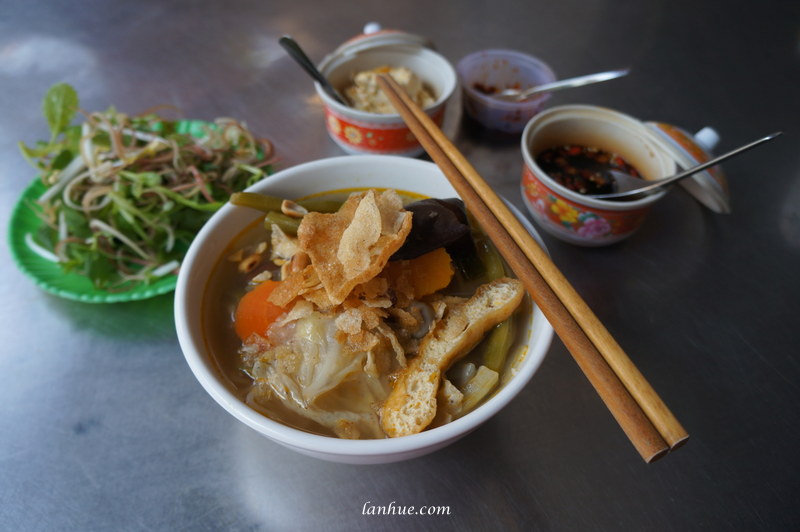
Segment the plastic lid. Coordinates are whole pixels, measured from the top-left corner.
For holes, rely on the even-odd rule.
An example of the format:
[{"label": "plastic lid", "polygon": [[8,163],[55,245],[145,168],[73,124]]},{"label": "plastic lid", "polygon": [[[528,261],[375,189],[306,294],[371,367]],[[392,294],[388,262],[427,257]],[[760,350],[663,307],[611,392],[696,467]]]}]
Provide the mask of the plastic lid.
[{"label": "plastic lid", "polygon": [[334,54],[351,55],[367,49],[385,46],[407,45],[425,48],[433,48],[433,44],[427,39],[421,36],[412,34],[398,30],[383,29],[379,23],[375,22],[369,22],[364,26],[363,33],[352,38],[341,45],[335,50]]},{"label": "plastic lid", "polygon": [[[707,161],[714,157],[708,152],[719,142],[719,136],[716,131],[711,128],[704,128],[694,136],[679,128],[669,124],[657,122],[646,123],[658,142],[672,157],[680,168],[687,169]],[[699,201],[714,212],[721,213],[731,213],[729,188],[724,173],[719,165],[714,166],[691,177],[682,180],[680,184]]]}]

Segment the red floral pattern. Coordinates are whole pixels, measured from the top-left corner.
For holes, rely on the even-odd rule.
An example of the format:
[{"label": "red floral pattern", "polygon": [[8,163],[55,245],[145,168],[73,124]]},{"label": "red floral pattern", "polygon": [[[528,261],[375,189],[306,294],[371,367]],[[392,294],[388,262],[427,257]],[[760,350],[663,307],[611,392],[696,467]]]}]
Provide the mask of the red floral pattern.
[{"label": "red floral pattern", "polygon": [[[421,147],[417,139],[404,123],[395,125],[391,124],[382,127],[346,118],[326,107],[325,112],[326,125],[329,133],[341,142],[350,146],[359,151],[379,154],[402,153]],[[437,109],[431,116],[435,123],[441,127],[444,116],[444,106]]]},{"label": "red floral pattern", "polygon": [[614,211],[585,206],[574,202],[560,195],[549,188],[538,179],[526,165],[523,170],[522,181],[522,188],[524,197],[530,207],[559,231],[570,233],[584,240],[598,240],[615,239],[633,231],[641,225],[650,206],[630,211]]}]

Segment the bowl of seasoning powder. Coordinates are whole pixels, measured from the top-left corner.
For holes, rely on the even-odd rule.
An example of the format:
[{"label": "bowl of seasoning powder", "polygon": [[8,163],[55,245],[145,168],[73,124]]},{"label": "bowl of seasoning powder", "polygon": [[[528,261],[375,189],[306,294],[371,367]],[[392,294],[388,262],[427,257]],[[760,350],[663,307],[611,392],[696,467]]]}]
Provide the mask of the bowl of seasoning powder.
[{"label": "bowl of seasoning powder", "polygon": [[676,170],[675,160],[663,149],[641,121],[612,109],[583,105],[566,105],[543,111],[528,122],[522,134],[521,147],[524,161],[521,186],[523,199],[535,222],[551,235],[570,243],[587,246],[601,246],[620,241],[630,236],[641,226],[653,204],[664,196],[665,190],[635,201],[601,200],[589,196],[613,191],[607,170],[618,170],[646,180],[653,180],[672,175]]}]

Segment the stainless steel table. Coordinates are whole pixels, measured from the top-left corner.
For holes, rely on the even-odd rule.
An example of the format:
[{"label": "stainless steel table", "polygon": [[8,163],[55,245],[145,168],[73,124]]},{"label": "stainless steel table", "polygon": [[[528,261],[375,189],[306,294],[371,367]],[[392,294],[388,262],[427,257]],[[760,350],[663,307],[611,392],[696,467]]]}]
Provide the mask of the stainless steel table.
[{"label": "stainless steel table", "polygon": [[[634,73],[622,80],[560,93],[549,104],[588,103],[611,107],[643,119],[667,121],[693,131],[710,125],[722,134],[719,152],[779,129],[784,137],[725,164],[733,195],[733,214],[713,215],[679,188],[658,204],[640,232],[622,244],[600,249],[578,248],[544,236],[555,260],[692,435],[686,447],[649,466],[642,462],[558,339],[529,386],[504,412],[453,446],[415,461],[383,466],[338,465],[304,457],[270,443],[226,414],[200,387],[184,362],[174,330],[170,295],[131,304],[93,305],[64,301],[40,291],[14,267],[6,244],[0,253],[0,530],[370,530],[374,529],[549,530],[795,530],[799,527],[800,361],[800,92],[800,2],[620,1],[305,2],[301,0],[78,2],[0,0],[0,221],[6,234],[11,207],[33,176],[14,144],[46,137],[47,126],[39,111],[42,95],[53,82],[66,81],[77,87],[86,110],[115,106],[132,114],[158,104],[175,104],[189,117],[234,116],[275,142],[281,168],[342,153],[324,133],[321,106],[308,79],[277,45],[277,36],[291,32],[317,60],[372,20],[429,37],[452,62],[477,49],[501,47],[532,51],[565,77],[630,64]],[[455,142],[499,191],[521,207],[518,189],[521,161],[517,142],[463,128],[458,101],[450,108],[447,127]],[[429,516],[364,515],[366,506],[447,506],[450,514]]]}]

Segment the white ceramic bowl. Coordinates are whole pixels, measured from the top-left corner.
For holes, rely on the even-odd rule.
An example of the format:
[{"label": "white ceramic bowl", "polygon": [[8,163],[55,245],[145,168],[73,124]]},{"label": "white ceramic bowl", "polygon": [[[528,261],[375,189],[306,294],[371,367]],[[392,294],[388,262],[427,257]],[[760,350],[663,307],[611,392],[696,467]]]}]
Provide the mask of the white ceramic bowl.
[{"label": "white ceramic bowl", "polygon": [[[538,308],[534,307],[527,332],[526,350],[516,363],[514,375],[485,403],[470,413],[446,425],[414,435],[392,439],[370,440],[346,440],[312,434],[295,429],[275,421],[250,408],[238,397],[229,381],[221,375],[214,357],[215,346],[209,342],[203,327],[202,300],[213,269],[228,244],[261,215],[250,209],[226,205],[207,222],[192,243],[181,268],[175,296],[175,320],[180,345],[191,370],[204,388],[222,407],[239,420],[273,441],[301,453],[330,461],[350,463],[384,463],[413,458],[441,448],[472,431],[499,411],[515,397],[528,382],[543,360],[552,339],[552,328]],[[436,165],[421,160],[392,156],[343,156],[306,163],[284,170],[253,186],[250,190],[288,198],[299,198],[316,192],[357,187],[389,187],[441,198],[456,197],[455,192]]]}]

